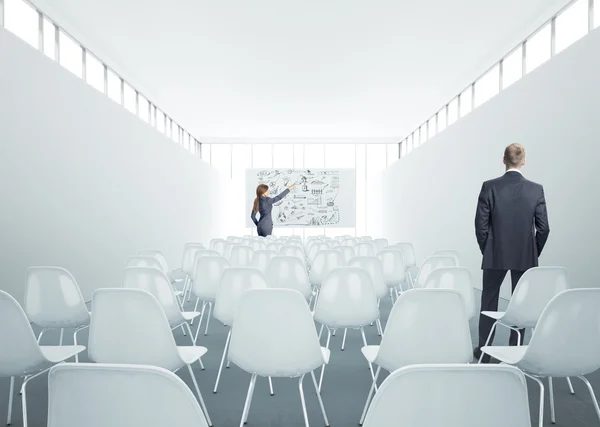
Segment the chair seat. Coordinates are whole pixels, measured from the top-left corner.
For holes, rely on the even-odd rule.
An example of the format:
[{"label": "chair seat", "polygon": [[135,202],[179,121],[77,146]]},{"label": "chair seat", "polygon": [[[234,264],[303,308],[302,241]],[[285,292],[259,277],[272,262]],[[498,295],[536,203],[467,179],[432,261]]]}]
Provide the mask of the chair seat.
[{"label": "chair seat", "polygon": [[203,355],[207,353],[207,348],[200,346],[178,346],[177,349],[182,360],[186,364],[191,364],[200,359]]},{"label": "chair seat", "polygon": [[378,352],[380,347],[379,345],[368,345],[370,346],[365,346],[361,348],[361,351],[363,355],[367,360],[370,363],[374,363],[377,357]]},{"label": "chair seat", "polygon": [[502,311],[483,311],[480,313],[495,320],[499,320],[503,318],[506,312]]},{"label": "chair seat", "polygon": [[44,357],[49,361],[53,363],[58,363],[70,358],[83,351],[87,348],[81,345],[68,345],[66,346],[40,346],[40,349]]},{"label": "chair seat", "polygon": [[195,312],[182,312],[182,315],[183,317],[186,321],[191,320],[199,316],[201,312],[197,312],[193,311]]},{"label": "chair seat", "polygon": [[485,346],[481,348],[481,351],[502,362],[513,365],[518,364],[523,358],[528,346],[524,345],[522,346]]},{"label": "chair seat", "polygon": [[329,363],[331,351],[328,349],[324,347],[321,347],[321,349],[325,362],[325,364],[327,364]]},{"label": "chair seat", "polygon": [[183,295],[183,291],[175,290],[174,293],[176,297],[179,297]]}]

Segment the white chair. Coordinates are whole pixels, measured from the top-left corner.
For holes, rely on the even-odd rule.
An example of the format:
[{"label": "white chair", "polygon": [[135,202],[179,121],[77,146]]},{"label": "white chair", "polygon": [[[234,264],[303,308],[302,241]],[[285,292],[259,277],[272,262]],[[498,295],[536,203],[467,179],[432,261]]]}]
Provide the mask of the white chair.
[{"label": "white chair", "polygon": [[209,249],[215,251],[219,252],[222,255],[224,255],[225,246],[228,242],[226,240],[219,238],[218,238],[210,240]]},{"label": "white chair", "polygon": [[266,247],[266,250],[274,251],[278,253],[283,245],[279,243],[271,242],[273,243],[269,243]]},{"label": "white chair", "polygon": [[457,250],[443,249],[441,250],[436,250],[433,255],[436,256],[442,256],[451,257],[455,259],[456,266],[460,266],[460,255],[458,251]]},{"label": "white chair", "polygon": [[380,344],[363,347],[362,352],[368,362],[378,366],[359,424],[363,423],[373,393],[377,388],[377,381],[382,368],[390,372],[405,366],[417,364],[456,363],[467,363],[472,362],[471,336],[463,300],[460,291],[446,289],[413,289],[400,294],[392,309]]},{"label": "white chair", "polygon": [[156,256],[150,255],[138,255],[129,257],[126,264],[126,268],[131,267],[150,267],[158,269],[164,271],[163,267],[160,261]]},{"label": "white chair", "polygon": [[161,251],[157,250],[143,250],[138,253],[138,255],[143,256],[151,256],[157,259],[160,265],[162,270],[166,273],[172,283],[176,280],[169,266],[165,256]]},{"label": "white chair", "polygon": [[472,427],[531,427],[527,389],[527,385],[523,373],[513,367],[500,365],[431,364],[407,366],[394,371],[382,384],[374,398],[362,427],[417,426]]},{"label": "white chair", "polygon": [[202,357],[207,351],[206,347],[196,346],[177,347],[168,320],[162,307],[150,292],[139,289],[97,289],[93,294],[92,305],[93,316],[90,327],[89,346],[88,352],[91,360],[99,363],[145,365],[160,367],[175,372],[186,366],[192,379],[201,406],[209,426],[212,425],[191,365]]},{"label": "white chair", "polygon": [[53,367],[48,374],[48,427],[129,427],[133,426],[156,427],[163,427],[167,425],[204,427],[208,425],[204,414],[192,392],[186,384],[172,372],[158,367],[133,365],[89,364],[65,364]]},{"label": "white chair", "polygon": [[[360,330],[364,346],[368,346],[363,327],[379,320],[378,300],[371,277],[367,271],[359,267],[340,267],[331,270],[322,284],[318,300],[314,310],[314,320],[322,325],[319,334],[320,339],[324,326],[327,326],[327,339],[325,348],[329,349],[332,329],[345,328],[341,350],[344,350],[347,328]],[[324,366],[322,367],[318,388],[320,391],[324,372]],[[374,376],[371,364],[369,364],[372,377]]]},{"label": "white chair", "polygon": [[356,254],[354,248],[349,246],[341,246],[339,249],[342,255],[344,262],[345,265],[353,258],[357,255]]},{"label": "white chair", "polygon": [[383,250],[385,247],[389,245],[388,240],[384,238],[375,238],[377,239],[373,239],[373,242],[377,247],[379,251]]},{"label": "white chair", "polygon": [[357,244],[354,249],[356,256],[373,256],[376,254],[375,253],[372,242],[362,242],[358,244]]},{"label": "white chair", "polygon": [[280,255],[285,256],[293,256],[298,258],[302,263],[305,268],[307,263],[305,254],[301,247],[286,244],[286,245],[281,247],[279,253]]},{"label": "white chair", "polygon": [[536,325],[529,345],[515,346],[490,346],[482,347],[481,351],[506,364],[514,365],[539,384],[540,390],[539,427],[543,426],[544,400],[544,385],[541,378],[547,377],[549,382],[549,391],[551,419],[555,424],[555,414],[552,377],[578,377],[585,383],[591,396],[597,415],[600,419],[600,409],[593,388],[585,376],[600,369],[600,309],[600,289],[595,289],[573,289],[564,291],[553,297],[543,311]]},{"label": "white chair", "polygon": [[353,248],[356,244],[360,243],[360,240],[355,238],[347,238],[341,242],[343,246],[348,246]]},{"label": "white chair", "polygon": [[207,304],[209,309],[204,333],[205,337],[208,333],[208,329],[212,310],[220,284],[223,273],[230,265],[229,261],[224,257],[204,257],[197,260],[195,268],[195,274],[193,283],[192,292],[196,298],[196,302],[194,310],[197,312],[199,301],[202,301],[202,307],[200,317],[194,339],[196,342],[200,329]]},{"label": "white chair", "polygon": [[410,284],[410,287],[414,287],[414,280],[418,273],[418,269],[416,265],[416,258],[413,243],[401,242],[394,245],[402,251],[403,260],[407,271],[407,278]]},{"label": "white chair", "polygon": [[465,306],[468,320],[474,319],[477,314],[475,301],[474,290],[469,269],[462,267],[443,267],[434,270],[430,273],[423,287],[433,289],[455,289],[461,292]]},{"label": "white chair", "polygon": [[226,238],[226,242],[227,241],[235,243],[240,243],[243,239],[243,238],[236,236],[229,236]]},{"label": "white chair", "polygon": [[[384,277],[382,264],[378,257],[374,256],[359,256],[354,258],[349,262],[348,266],[361,268],[368,272],[371,278],[378,301],[378,307],[380,302],[380,301],[386,297],[388,290]],[[380,320],[379,318],[376,322],[379,337],[383,333]]]},{"label": "white chair", "polygon": [[311,246],[310,250],[308,251],[307,258],[309,265],[312,267],[314,260],[317,254],[322,251],[330,250],[330,248],[329,244],[323,242],[319,242]]},{"label": "white chair", "polygon": [[326,425],[330,426],[316,381],[314,370],[328,363],[330,352],[320,346],[309,307],[301,294],[295,290],[281,289],[253,289],[244,294],[239,303],[232,330],[229,357],[232,362],[245,371],[252,374],[249,388],[245,403],[240,427],[247,421],[257,376],[266,377],[299,377],[299,388],[305,424],[309,426],[302,384],[305,375],[310,373]]},{"label": "white chair", "polygon": [[372,236],[362,236],[359,238],[361,242],[365,242],[374,240],[373,239]]},{"label": "white chair", "polygon": [[300,292],[310,304],[313,294],[305,267],[301,261],[296,256],[279,256],[272,259],[266,273],[266,277],[267,283],[270,288],[279,288],[294,289]]},{"label": "white chair", "polygon": [[260,270],[264,274],[265,274],[272,259],[278,256],[278,253],[274,251],[264,250],[255,250],[253,256],[251,266]]},{"label": "white chair", "polygon": [[207,250],[202,243],[187,243],[184,248],[184,252],[183,254],[181,272],[185,275],[185,279],[183,289],[183,302],[188,294],[188,302],[191,297],[191,280],[193,276],[194,261],[196,253],[199,251]]},{"label": "white chair", "polygon": [[385,283],[388,289],[391,300],[394,301],[394,295],[399,296],[399,288],[406,279],[406,270],[401,251],[397,250],[386,249],[378,252],[377,257],[380,261],[382,265]]},{"label": "white chair", "polygon": [[246,244],[244,242],[240,243],[227,242],[224,249],[223,256],[229,260],[230,260],[232,251],[234,247],[242,246],[249,247],[250,242]]},{"label": "white chair", "polygon": [[264,241],[253,240],[250,244],[249,246],[255,251],[259,250],[263,250],[266,249],[266,240]]},{"label": "white chair", "polygon": [[[44,333],[49,330],[60,329],[59,346],[63,343],[64,329],[74,329],[73,338],[74,345],[77,345],[77,333],[83,329],[88,327],[90,323],[90,314],[78,285],[71,273],[61,267],[32,267],[27,270],[27,276],[25,290],[24,308],[29,320],[42,328],[38,340],[39,344]],[[75,362],[79,361],[78,354],[75,354]]]},{"label": "white chair", "polygon": [[147,291],[153,295],[162,307],[172,330],[182,326],[184,333],[186,328],[194,345],[196,342],[188,322],[201,314],[195,311],[191,312],[186,312],[182,311],[168,278],[165,273],[161,270],[149,267],[127,267],[124,272],[122,284],[123,288],[134,289],[139,289]]},{"label": "white chair", "polygon": [[0,291],[0,349],[0,377],[10,378],[9,400],[8,405],[7,425],[11,425],[15,377],[24,379],[21,391],[23,422],[24,427],[27,427],[27,408],[26,387],[29,381],[37,377],[45,372],[56,363],[60,363],[72,357],[85,350],[84,346],[79,345],[65,346],[40,346],[37,341],[28,319],[23,309],[13,297],[4,291]]},{"label": "white chair", "polygon": [[309,274],[309,280],[312,286],[318,291],[328,273],[335,268],[344,266],[345,264],[342,254],[336,250],[324,250],[317,253],[312,264]]},{"label": "white chair", "polygon": [[426,258],[422,264],[413,285],[414,288],[422,288],[426,282],[429,274],[434,270],[438,268],[447,267],[456,267],[457,265],[454,258],[449,256],[431,256]]},{"label": "white chair", "polygon": [[[221,277],[221,281],[217,291],[214,312],[214,317],[229,327],[229,329],[224,348],[214,388],[213,393],[217,392],[224,362],[227,356],[231,337],[231,328],[233,324],[238,305],[243,293],[250,289],[256,289],[267,288],[267,284],[265,276],[259,270],[249,267],[231,267],[225,269]],[[270,383],[271,394],[273,394],[271,381]],[[229,358],[227,365],[229,367]]]},{"label": "white chair", "polygon": [[252,259],[254,251],[251,247],[245,246],[237,246],[231,249],[231,253],[230,262],[232,266],[237,266],[241,267],[250,266],[252,262]]}]

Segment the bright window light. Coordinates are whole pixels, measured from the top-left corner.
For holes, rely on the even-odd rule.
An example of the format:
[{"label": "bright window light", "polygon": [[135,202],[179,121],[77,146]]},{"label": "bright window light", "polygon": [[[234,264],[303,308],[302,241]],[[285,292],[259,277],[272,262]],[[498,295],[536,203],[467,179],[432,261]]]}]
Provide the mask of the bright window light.
[{"label": "bright window light", "polygon": [[468,88],[463,91],[460,95],[460,118],[465,116],[472,111],[472,84]]},{"label": "bright window light", "polygon": [[448,126],[452,124],[457,121],[458,117],[458,97],[455,97],[448,105]]},{"label": "bright window light", "polygon": [[550,24],[547,24],[530,38],[526,41],[526,72],[529,73],[551,58],[551,28]]},{"label": "bright window light", "polygon": [[588,33],[588,0],[577,0],[559,15],[556,17],[555,28],[555,53],[560,52],[584,36]]},{"label": "bright window light", "polygon": [[437,119],[437,115],[434,115],[428,122],[428,132],[430,139],[434,137],[436,135],[437,131],[436,132]]},{"label": "bright window light", "polygon": [[500,76],[498,64],[492,68],[478,80],[476,81],[474,86],[475,94],[475,107],[478,107],[489,100],[499,92]]},{"label": "bright window light", "polygon": [[521,44],[519,47],[506,56],[503,61],[502,80],[502,87],[506,88],[517,81],[522,78],[523,70],[522,63],[522,57],[523,49]]},{"label": "bright window light", "polygon": [[444,130],[447,126],[447,107],[445,106],[438,112],[437,117],[438,129],[438,133]]},{"label": "bright window light", "polygon": [[129,84],[125,83],[124,86],[124,104],[125,108],[134,114],[136,114],[136,93],[135,91]]},{"label": "bright window light", "polygon": [[104,93],[104,67],[102,63],[93,55],[88,51],[86,51],[86,82],[99,91]]},{"label": "bright window light", "polygon": [[273,151],[272,144],[253,144],[252,149],[252,168],[273,168]]},{"label": "bright window light", "polygon": [[54,60],[56,59],[56,28],[52,22],[46,18],[44,18],[43,25],[43,43],[44,53],[50,58]]},{"label": "bright window light", "polygon": [[305,156],[304,160],[305,164],[305,168],[325,168],[324,151],[324,144],[305,144]]},{"label": "bright window light", "polygon": [[39,15],[35,8],[31,6],[26,2],[22,0],[4,0],[4,24],[5,28],[35,48],[39,48]]},{"label": "bright window light", "polygon": [[121,81],[120,77],[113,72],[112,70],[108,69],[107,74],[108,94],[109,98],[121,105],[122,100],[121,95]]},{"label": "bright window light", "polygon": [[139,113],[139,117],[144,121],[148,123],[149,123],[150,119],[149,108],[149,103],[147,99],[142,95],[138,93]]},{"label": "bright window light", "polygon": [[81,46],[63,31],[59,30],[59,63],[65,68],[80,78],[82,77],[82,50]]}]

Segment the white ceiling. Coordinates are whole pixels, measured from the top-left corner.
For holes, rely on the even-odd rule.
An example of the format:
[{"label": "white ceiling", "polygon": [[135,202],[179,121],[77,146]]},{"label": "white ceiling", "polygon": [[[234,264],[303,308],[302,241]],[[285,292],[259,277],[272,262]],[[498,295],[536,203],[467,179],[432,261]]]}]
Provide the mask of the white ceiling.
[{"label": "white ceiling", "polygon": [[195,0],[34,0],[38,6],[200,139],[327,138],[399,139],[418,125],[569,0],[306,0],[302,1],[280,0]]}]

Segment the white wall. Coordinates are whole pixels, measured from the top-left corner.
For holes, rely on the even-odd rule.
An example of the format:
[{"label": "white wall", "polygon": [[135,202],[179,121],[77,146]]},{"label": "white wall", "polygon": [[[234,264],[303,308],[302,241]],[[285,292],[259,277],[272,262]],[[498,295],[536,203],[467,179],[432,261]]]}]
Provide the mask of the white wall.
[{"label": "white wall", "polygon": [[122,270],[128,257],[142,249],[153,248],[162,250],[173,268],[178,267],[184,243],[190,241],[207,242],[210,238],[224,233],[220,210],[221,189],[219,175],[216,170],[168,139],[99,92],[0,27],[0,257],[2,268],[0,287],[22,301],[26,267],[34,265],[58,265],[69,269],[78,281],[87,300],[96,287],[119,286]]},{"label": "white wall", "polygon": [[[562,265],[568,268],[573,285],[583,287],[598,286],[596,258],[600,231],[597,223],[600,212],[600,87],[598,80],[600,73],[600,31],[595,31],[483,105],[389,168],[385,178],[386,205],[384,224],[392,241],[413,241],[419,262],[438,248],[453,248],[460,251],[464,265],[472,269],[476,285],[481,287],[480,255],[474,234],[474,217],[477,198],[482,181],[503,174],[502,156],[505,145],[519,141],[526,147],[527,164],[523,170],[525,177],[544,185],[547,200],[551,230],[549,240],[540,260],[542,265]],[[503,296],[509,295],[505,281]]]}]

